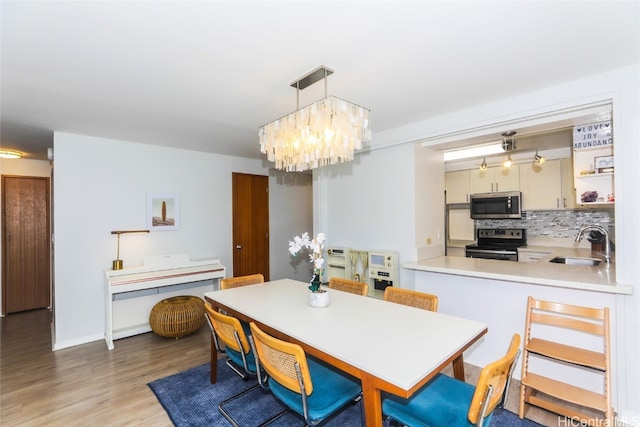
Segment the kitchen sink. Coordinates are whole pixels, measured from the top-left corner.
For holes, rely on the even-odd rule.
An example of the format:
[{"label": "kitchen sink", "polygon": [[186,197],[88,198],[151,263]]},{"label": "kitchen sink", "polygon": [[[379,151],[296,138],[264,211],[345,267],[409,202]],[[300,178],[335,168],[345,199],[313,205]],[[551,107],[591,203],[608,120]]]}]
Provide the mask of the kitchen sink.
[{"label": "kitchen sink", "polygon": [[601,259],[591,258],[569,257],[555,257],[548,262],[555,263],[574,265],[595,266],[601,263]]}]

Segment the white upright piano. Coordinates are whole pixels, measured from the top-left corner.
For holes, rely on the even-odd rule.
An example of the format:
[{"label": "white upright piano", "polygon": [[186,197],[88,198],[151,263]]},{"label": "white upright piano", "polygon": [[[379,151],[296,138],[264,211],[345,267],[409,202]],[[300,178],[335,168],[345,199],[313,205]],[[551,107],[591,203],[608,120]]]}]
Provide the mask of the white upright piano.
[{"label": "white upright piano", "polygon": [[187,254],[172,254],[143,258],[143,265],[116,270],[106,270],[106,313],[105,340],[109,351],[114,348],[114,340],[150,331],[149,314],[156,303],[166,298],[179,295],[194,295],[202,298],[205,292],[219,290],[219,280],[225,277],[227,271],[218,259],[196,260],[192,261]]}]

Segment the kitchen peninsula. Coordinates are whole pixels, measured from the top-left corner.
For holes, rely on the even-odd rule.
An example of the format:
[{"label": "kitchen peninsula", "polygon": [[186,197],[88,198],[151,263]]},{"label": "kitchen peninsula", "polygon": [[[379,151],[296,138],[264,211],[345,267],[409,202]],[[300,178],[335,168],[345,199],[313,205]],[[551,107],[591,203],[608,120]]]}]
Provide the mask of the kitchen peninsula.
[{"label": "kitchen peninsula", "polygon": [[555,248],[543,247],[535,250],[546,251],[539,261],[525,263],[519,262],[449,256],[441,256],[414,262],[403,263],[403,268],[420,271],[521,283],[525,284],[574,289],[615,294],[631,295],[633,287],[625,284],[617,283],[615,277],[615,264],[608,264],[604,262],[596,266],[557,264],[548,261],[554,257],[559,256],[572,257],[595,258],[599,257],[589,249],[576,248]]},{"label": "kitchen peninsula", "polygon": [[[548,262],[555,257],[590,258],[603,258],[596,251],[575,245],[569,247],[528,245],[518,248],[518,261],[512,261],[454,256],[438,256],[418,261],[403,263],[402,267],[413,274],[414,290],[438,295],[438,312],[484,322],[488,325],[488,332],[479,343],[465,352],[465,361],[475,366],[484,366],[495,358],[496,348],[503,346],[514,333],[524,333],[527,301],[529,296],[543,300],[596,308],[609,307],[612,325],[621,324],[625,318],[633,288],[630,284],[617,282],[615,273],[616,267],[615,262],[608,264],[603,261],[598,265],[573,265]],[[560,381],[596,392],[598,386],[593,377],[579,370],[572,370],[554,366],[545,368],[547,375]],[[589,336],[576,340],[575,345],[587,348],[591,344]],[[549,339],[560,341],[564,339],[560,330],[551,330]],[[620,344],[617,336],[612,334],[610,344],[615,353]],[[514,372],[514,378],[520,380],[522,366],[520,361]]]}]

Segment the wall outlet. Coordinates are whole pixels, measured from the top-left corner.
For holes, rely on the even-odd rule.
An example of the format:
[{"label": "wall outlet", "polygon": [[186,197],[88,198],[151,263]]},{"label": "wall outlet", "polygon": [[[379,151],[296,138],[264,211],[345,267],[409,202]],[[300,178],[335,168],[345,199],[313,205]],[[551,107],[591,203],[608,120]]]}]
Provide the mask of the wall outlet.
[{"label": "wall outlet", "polygon": [[428,237],[426,240],[426,244],[429,245],[433,244],[432,243],[432,241],[431,237]]}]

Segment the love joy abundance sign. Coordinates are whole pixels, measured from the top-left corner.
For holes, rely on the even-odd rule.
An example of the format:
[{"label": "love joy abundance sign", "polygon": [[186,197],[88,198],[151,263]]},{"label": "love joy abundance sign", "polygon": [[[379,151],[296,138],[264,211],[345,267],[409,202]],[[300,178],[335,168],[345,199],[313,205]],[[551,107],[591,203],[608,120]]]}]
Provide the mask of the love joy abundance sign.
[{"label": "love joy abundance sign", "polygon": [[609,146],[613,145],[611,121],[574,126],[573,133],[573,149],[577,150],[600,147]]}]

